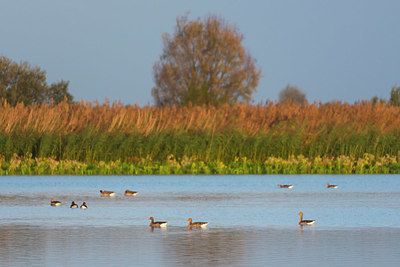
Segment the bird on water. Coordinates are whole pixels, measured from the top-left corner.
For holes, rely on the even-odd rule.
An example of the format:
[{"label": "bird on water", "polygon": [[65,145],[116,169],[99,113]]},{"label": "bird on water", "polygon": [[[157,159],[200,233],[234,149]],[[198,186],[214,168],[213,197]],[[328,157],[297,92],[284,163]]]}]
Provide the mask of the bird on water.
[{"label": "bird on water", "polygon": [[189,221],[188,227],[203,227],[201,228],[207,227],[208,223],[209,222],[192,222],[192,218],[190,218],[186,221]]},{"label": "bird on water", "polygon": [[338,188],[338,185],[333,185],[328,183],[327,186],[327,188]]},{"label": "bird on water", "polygon": [[54,200],[54,198],[52,198],[51,201],[51,206],[61,206],[61,202],[59,201]]},{"label": "bird on water", "polygon": [[110,197],[115,196],[115,193],[112,191],[106,191],[100,190],[100,193],[101,197]]},{"label": "bird on water", "polygon": [[139,193],[136,191],[135,191],[126,190],[124,193],[125,196],[135,196]]},{"label": "bird on water", "polygon": [[151,217],[147,220],[151,220],[150,225],[150,227],[165,227],[167,226],[167,222],[165,221],[154,221],[154,219],[155,218]]},{"label": "bird on water", "polygon": [[278,184],[278,187],[281,188],[289,188],[287,189],[293,188],[293,185],[284,185]]},{"label": "bird on water", "polygon": [[299,225],[311,225],[315,223],[315,220],[303,220],[303,212],[300,212],[296,215],[300,215]]}]

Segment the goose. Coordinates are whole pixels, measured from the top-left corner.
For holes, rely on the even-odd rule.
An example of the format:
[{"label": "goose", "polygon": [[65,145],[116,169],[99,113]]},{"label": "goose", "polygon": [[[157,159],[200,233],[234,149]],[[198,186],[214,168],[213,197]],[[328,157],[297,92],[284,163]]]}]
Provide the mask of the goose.
[{"label": "goose", "polygon": [[80,209],[84,209],[83,210],[87,209],[86,201],[85,203],[84,201],[80,207]]},{"label": "goose", "polygon": [[78,208],[78,206],[73,200],[70,206],[70,208]]},{"label": "goose", "polygon": [[167,222],[165,221],[158,221],[154,222],[154,218],[152,217],[151,217],[147,220],[151,220],[150,225],[150,227],[165,227],[167,226]]},{"label": "goose", "polygon": [[61,206],[61,202],[59,201],[54,200],[54,198],[52,198],[51,201],[51,206]]},{"label": "goose", "polygon": [[188,227],[207,227],[208,223],[209,222],[192,222],[192,218],[190,218],[186,221],[189,221],[189,223]]},{"label": "goose", "polygon": [[138,193],[139,192],[127,190],[124,192],[125,197],[126,196],[136,196]]},{"label": "goose", "polygon": [[278,184],[278,187],[281,188],[293,188],[293,185],[284,185]]},{"label": "goose", "polygon": [[100,190],[100,193],[101,197],[108,197],[115,196],[115,193],[112,191],[106,191]]},{"label": "goose", "polygon": [[296,215],[300,215],[299,225],[311,225],[315,223],[315,220],[303,220],[303,214],[304,213],[300,212]]},{"label": "goose", "polygon": [[338,188],[338,185],[332,185],[328,183],[327,186],[327,188]]}]

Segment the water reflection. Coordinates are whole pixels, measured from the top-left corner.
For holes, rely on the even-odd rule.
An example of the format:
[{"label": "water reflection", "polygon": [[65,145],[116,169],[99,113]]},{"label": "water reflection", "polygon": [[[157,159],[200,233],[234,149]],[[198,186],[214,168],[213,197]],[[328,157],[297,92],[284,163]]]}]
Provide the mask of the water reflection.
[{"label": "water reflection", "polygon": [[167,232],[167,227],[161,227],[149,226],[150,232],[154,232],[156,229],[156,231]]},{"label": "water reflection", "polygon": [[189,225],[187,228],[188,233],[189,232],[193,230],[205,230],[203,231],[208,230],[208,226],[198,227],[194,227]]},{"label": "water reflection", "polygon": [[7,266],[12,265],[10,264],[18,265],[18,263],[29,263],[30,259],[38,264],[43,264],[42,257],[38,257],[45,255],[47,243],[42,241],[46,240],[46,232],[39,228],[35,227],[20,225],[22,226],[4,226],[0,227],[0,258],[2,265]]},{"label": "water reflection", "polygon": [[0,261],[2,266],[78,266],[84,264],[88,266],[104,265],[104,264],[117,266],[126,265],[165,266],[256,266],[264,265],[294,266],[318,265],[341,266],[345,265],[356,266],[397,266],[400,256],[398,252],[398,240],[400,240],[400,228],[319,229],[315,227],[271,228],[225,228],[193,229],[188,232],[186,227],[170,227],[166,229],[143,227],[58,227],[51,228],[22,225],[1,225],[0,230]]},{"label": "water reflection", "polygon": [[245,247],[246,233],[241,231],[228,231],[224,230],[212,231],[198,229],[195,231],[190,231],[185,234],[178,234],[173,238],[163,239],[164,254],[168,256],[168,261],[176,261],[183,265],[199,265],[204,266],[215,265],[222,262],[225,265],[233,265],[244,262],[246,250]]}]

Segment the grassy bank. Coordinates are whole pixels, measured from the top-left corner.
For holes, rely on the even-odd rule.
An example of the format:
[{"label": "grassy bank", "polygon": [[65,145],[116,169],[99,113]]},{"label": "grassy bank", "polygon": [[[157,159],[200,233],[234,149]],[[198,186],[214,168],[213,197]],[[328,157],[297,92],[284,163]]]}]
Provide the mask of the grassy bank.
[{"label": "grassy bank", "polygon": [[71,160],[62,160],[58,161],[53,158],[32,158],[28,155],[24,157],[13,156],[10,161],[5,161],[4,158],[0,158],[0,175],[151,175],[184,174],[400,174],[400,158],[388,156],[376,158],[374,155],[366,154],[361,158],[355,158],[344,156],[333,158],[323,157],[307,158],[302,156],[292,157],[286,159],[271,157],[262,162],[255,161],[245,158],[237,158],[233,161],[227,164],[220,161],[214,161],[206,162],[184,156],[183,158],[178,159],[171,155],[164,162],[160,162],[142,158],[134,162],[123,162],[119,161],[82,163]]},{"label": "grassy bank", "polygon": [[185,156],[207,162],[220,161],[226,164],[238,158],[247,158],[255,162],[263,162],[271,157],[287,159],[291,156],[303,155],[308,158],[349,156],[360,159],[366,152],[380,158],[386,155],[397,156],[400,149],[400,108],[378,103],[363,102],[352,105],[338,103],[297,105],[293,104],[272,104],[253,106],[242,105],[214,107],[169,107],[163,108],[114,105],[99,105],[89,103],[61,104],[54,106],[25,106],[21,104],[13,107],[3,102],[0,106],[0,153],[9,161],[15,153],[20,156],[30,153],[35,158],[54,158],[58,160],[72,160],[87,163],[105,161],[133,162],[139,158],[150,158],[155,161],[164,162],[170,153],[179,158]]},{"label": "grassy bank", "polygon": [[[344,103],[318,103],[301,105],[272,103],[254,106],[241,105],[213,107],[150,107],[124,106],[118,103],[101,105],[84,102],[71,104],[61,103],[55,106],[26,106],[19,104],[14,107],[3,101],[0,105],[0,154],[2,158],[1,174],[155,174],[184,173],[202,174],[265,173],[398,173],[398,162],[400,147],[400,108],[380,103],[362,102],[351,105]],[[362,165],[366,156],[375,158],[373,162]],[[180,166],[171,166],[170,154]],[[190,159],[191,164],[184,164],[185,159]]]},{"label": "grassy bank", "polygon": [[77,134],[59,135],[51,133],[41,133],[34,132],[22,134],[14,133],[7,135],[0,134],[0,154],[4,156],[6,160],[10,160],[14,154],[22,156],[29,152],[34,157],[65,159],[73,160],[86,163],[103,161],[107,162],[112,161],[133,162],[141,158],[150,158],[155,161],[164,162],[168,155],[172,154],[179,158],[186,156],[190,158],[195,158],[202,161],[220,161],[226,163],[232,162],[237,158],[247,158],[255,162],[263,162],[270,157],[274,157],[287,159],[291,156],[303,155],[310,158],[319,156],[332,157],[338,157],[342,155],[351,156],[358,158],[367,153],[379,157],[387,155],[396,155],[400,149],[400,136],[392,133],[383,134],[377,129],[358,133],[346,128],[336,129],[329,132],[321,132],[311,137],[304,134],[301,128],[297,127],[291,131],[287,130],[274,134],[273,130],[267,133],[261,133],[250,137],[237,131],[230,131],[214,133],[210,132],[173,132],[165,131],[151,133],[147,135],[140,133],[125,134],[121,133],[96,133],[90,130]]}]

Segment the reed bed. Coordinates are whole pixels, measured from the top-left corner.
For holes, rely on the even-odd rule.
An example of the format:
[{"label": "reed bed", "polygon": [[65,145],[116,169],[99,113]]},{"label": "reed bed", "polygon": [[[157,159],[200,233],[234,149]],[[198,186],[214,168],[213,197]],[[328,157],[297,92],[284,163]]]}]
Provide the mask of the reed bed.
[{"label": "reed bed", "polygon": [[315,135],[323,131],[329,131],[338,127],[347,127],[356,132],[361,132],[373,128],[386,133],[400,130],[400,107],[391,106],[381,103],[374,104],[368,101],[351,104],[336,102],[324,104],[318,103],[299,105],[291,103],[287,104],[279,104],[269,103],[265,105],[250,106],[242,104],[238,104],[233,106],[225,105],[218,107],[209,106],[179,107],[162,107],[146,106],[141,108],[137,105],[133,106],[124,106],[116,101],[111,105],[107,102],[103,104],[85,102],[70,104],[64,102],[54,106],[42,105],[25,106],[21,103],[13,107],[3,100],[0,105],[0,133],[9,134],[14,132],[25,133],[34,131],[40,133],[52,133],[65,135],[73,133],[77,134],[89,129],[96,133],[112,133],[116,132],[125,134],[140,133],[146,136],[154,132],[171,131],[195,132],[202,131],[220,132],[228,129],[252,136],[259,134],[281,129],[288,131],[295,128],[301,127],[304,134]]},{"label": "reed bed", "polygon": [[307,158],[303,156],[291,157],[287,159],[272,157],[263,162],[255,162],[246,158],[237,158],[228,164],[221,161],[216,161],[204,162],[192,158],[184,157],[180,160],[176,159],[173,155],[170,155],[165,162],[157,162],[147,159],[142,158],[136,162],[121,162],[121,161],[82,163],[70,160],[57,160],[53,158],[32,158],[28,155],[24,157],[19,157],[15,154],[10,161],[5,161],[4,158],[0,158],[0,175],[156,175],[179,174],[267,174],[400,174],[400,162],[399,157],[386,156],[378,158],[370,154],[366,154],[361,158],[356,158],[345,156],[334,158],[325,157]]},{"label": "reed bed", "polygon": [[118,102],[102,104],[85,102],[71,104],[63,103],[54,106],[42,105],[25,106],[21,103],[13,107],[2,101],[0,105],[0,153],[6,161],[10,161],[14,154],[21,157],[28,153],[32,154],[32,158],[53,158],[58,161],[69,160],[88,164],[95,162],[124,162],[136,164],[138,160],[144,158],[164,163],[170,153],[180,160],[185,156],[207,163],[214,162],[232,163],[237,158],[246,158],[252,161],[261,163],[272,157],[286,159],[303,155],[308,158],[349,156],[355,158],[362,158],[365,153],[378,157],[397,156],[400,150],[400,108],[380,103],[373,104],[367,101],[351,104],[337,102],[324,104],[318,103],[300,105],[268,103],[264,105],[251,106],[238,104],[233,106],[225,105],[218,107],[182,107],[124,106]]}]

